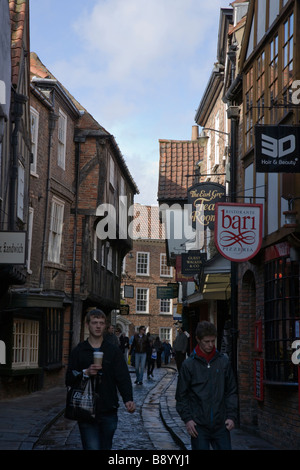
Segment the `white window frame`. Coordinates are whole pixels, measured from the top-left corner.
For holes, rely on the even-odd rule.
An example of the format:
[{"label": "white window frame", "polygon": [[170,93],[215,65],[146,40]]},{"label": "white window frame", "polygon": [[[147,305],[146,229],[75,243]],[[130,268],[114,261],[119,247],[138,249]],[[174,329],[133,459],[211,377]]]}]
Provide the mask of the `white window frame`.
[{"label": "white window frame", "polygon": [[33,175],[37,176],[37,159],[38,141],[39,119],[39,112],[35,109],[32,107],[30,107],[30,114],[31,136],[31,144],[32,156],[33,160],[30,166],[30,170]]},{"label": "white window frame", "polygon": [[172,299],[160,299],[160,314],[165,315],[172,315],[173,307],[173,303]]},{"label": "white window frame", "polygon": [[13,348],[12,352],[13,357],[12,364],[12,369],[27,368],[37,368],[39,359],[39,321],[26,319],[15,319],[13,325]]},{"label": "white window frame", "polygon": [[67,115],[60,109],[59,108],[58,130],[58,157],[57,162],[59,167],[60,166],[64,171],[65,169],[66,149],[66,145],[67,123]]},{"label": "white window frame", "polygon": [[25,169],[22,163],[19,160],[18,165],[18,189],[17,210],[17,216],[20,220],[24,222],[24,197],[25,177]]},{"label": "white window frame", "polygon": [[109,246],[107,254],[107,270],[111,272],[113,272],[113,251],[111,246]]},{"label": "white window frame", "polygon": [[[208,134],[207,145],[207,175],[210,175],[212,170],[212,166],[211,151],[212,144],[211,143],[211,131],[208,131],[207,136]],[[211,176],[207,176],[206,180],[210,180]]]},{"label": "white window frame", "polygon": [[127,214],[127,200],[125,182],[123,178],[121,176],[120,185],[119,206],[119,219],[120,237],[123,238],[127,238],[128,223]]},{"label": "white window frame", "polygon": [[101,251],[101,266],[105,267],[105,242],[102,242]]},{"label": "white window frame", "polygon": [[[136,263],[136,275],[139,276],[149,276],[150,270],[150,253],[148,252],[137,252]],[[140,272],[145,270],[146,268],[146,272]],[[141,261],[141,258],[145,258],[143,259]],[[144,265],[144,269],[143,267]]]},{"label": "white window frame", "polygon": [[167,256],[165,253],[161,253],[160,256],[160,277],[164,277],[171,278],[173,277],[173,269],[172,267],[167,265]]},{"label": "white window frame", "polygon": [[93,258],[96,263],[98,263],[98,239],[96,231],[94,231],[93,238]]},{"label": "white window frame", "polygon": [[[136,288],[136,313],[149,314],[149,288],[144,288],[140,287],[142,288]],[[140,307],[139,302],[141,302],[145,303],[145,306],[142,310]]]},{"label": "white window frame", "polygon": [[112,187],[115,188],[115,163],[112,157],[113,156],[110,156],[110,160],[109,177],[109,181]]},{"label": "white window frame", "polygon": [[161,340],[161,341],[166,340],[168,340],[172,345],[172,328],[166,327],[160,327],[159,330],[159,336]]},{"label": "white window frame", "polygon": [[53,262],[59,264],[61,255],[62,235],[63,231],[64,209],[65,203],[54,196],[51,205],[51,212],[50,223],[49,236],[48,257],[48,261]]},{"label": "white window frame", "polygon": [[[219,132],[215,132],[215,161],[214,165],[215,167],[219,165],[220,161],[220,144],[219,146],[220,137]],[[219,116],[219,112],[218,112],[215,118],[215,130],[218,131],[219,129],[219,123],[220,121]]]}]

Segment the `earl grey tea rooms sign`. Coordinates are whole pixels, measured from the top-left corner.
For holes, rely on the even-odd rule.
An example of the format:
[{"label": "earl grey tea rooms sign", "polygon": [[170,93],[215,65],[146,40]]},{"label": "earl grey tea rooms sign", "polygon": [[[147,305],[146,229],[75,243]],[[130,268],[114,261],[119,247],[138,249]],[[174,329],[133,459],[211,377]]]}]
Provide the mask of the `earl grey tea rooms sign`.
[{"label": "earl grey tea rooms sign", "polygon": [[285,125],[255,125],[255,147],[256,169],[257,172],[266,173],[300,173],[300,126],[295,125],[291,126]]}]

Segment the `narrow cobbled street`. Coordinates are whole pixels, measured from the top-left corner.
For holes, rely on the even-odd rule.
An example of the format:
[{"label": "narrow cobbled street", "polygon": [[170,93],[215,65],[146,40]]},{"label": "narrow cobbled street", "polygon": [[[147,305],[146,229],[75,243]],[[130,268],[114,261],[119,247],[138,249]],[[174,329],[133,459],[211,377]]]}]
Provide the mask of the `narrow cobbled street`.
[{"label": "narrow cobbled street", "polygon": [[[155,369],[154,378],[148,381],[145,375],[143,386],[134,384],[135,378],[135,374],[131,372],[131,377],[134,390],[134,398],[137,408],[134,414],[129,415],[122,403],[120,403],[118,427],[114,437],[113,446],[114,450],[179,450],[183,449],[174,440],[167,428],[169,423],[164,423],[165,415],[161,416],[164,405],[165,394],[175,378],[176,370],[169,368]],[[40,438],[34,446],[34,450],[82,450],[80,437],[77,423],[66,419],[61,415]]]}]

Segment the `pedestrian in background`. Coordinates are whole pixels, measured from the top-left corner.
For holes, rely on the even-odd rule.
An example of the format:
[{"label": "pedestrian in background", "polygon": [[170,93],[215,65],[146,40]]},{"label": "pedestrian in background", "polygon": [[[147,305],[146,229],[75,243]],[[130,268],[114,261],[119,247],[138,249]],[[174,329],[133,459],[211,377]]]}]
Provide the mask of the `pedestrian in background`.
[{"label": "pedestrian in background", "polygon": [[140,326],[138,333],[135,334],[131,347],[135,352],[135,358],[136,380],[135,384],[142,385],[144,372],[146,361],[148,338],[145,333],[146,329],[144,326]]},{"label": "pedestrian in background", "polygon": [[231,446],[230,432],[234,427],[237,417],[237,390],[234,375],[228,357],[215,349],[215,342],[218,332],[213,324],[205,321],[197,324],[196,335],[197,345],[192,354],[182,364],[179,375],[176,392],[176,409],[186,425],[187,430],[191,437],[192,450],[208,450],[211,443],[213,449],[230,450]]},{"label": "pedestrian in background", "polygon": [[106,339],[113,344],[117,346],[119,346],[120,345],[119,340],[116,334],[115,333],[115,329],[113,325],[111,324],[109,324],[106,331],[105,336],[106,334]]},{"label": "pedestrian in background", "polygon": [[169,360],[172,350],[172,348],[168,340],[165,340],[165,342],[163,344],[164,362],[166,366],[169,362]]},{"label": "pedestrian in background", "polygon": [[157,336],[154,342],[154,346],[157,352],[156,367],[159,368],[161,367],[161,357],[163,348],[162,347],[162,342],[161,342],[159,337]]},{"label": "pedestrian in background", "polygon": [[188,339],[186,335],[181,327],[179,327],[178,332],[178,334],[175,339],[173,344],[173,348],[175,355],[175,360],[178,372],[179,372],[182,364],[186,357],[186,354],[188,346]]},{"label": "pedestrian in background", "polygon": [[[78,422],[83,448],[85,450],[111,450],[113,437],[116,430],[118,421],[117,410],[119,405],[118,400],[118,391],[121,396],[128,412],[132,412],[136,409],[133,400],[132,386],[129,371],[120,348],[110,343],[104,334],[106,325],[106,315],[100,310],[94,309],[87,313],[86,322],[89,331],[89,335],[88,339],[78,344],[71,353],[66,375],[66,386],[73,386],[82,381],[82,379],[92,377],[96,378],[100,369],[102,369],[101,380],[96,381],[96,391],[99,396],[96,412],[96,423]],[[103,361],[102,366],[93,363],[93,355],[94,351],[103,351]]]},{"label": "pedestrian in background", "polygon": [[120,346],[121,349],[123,353],[124,357],[126,363],[128,363],[128,354],[129,342],[129,338],[124,334],[126,333],[121,333],[119,338]]},{"label": "pedestrian in background", "polygon": [[157,352],[154,346],[153,340],[151,339],[150,338],[147,347],[147,376],[148,380],[150,380],[152,376],[153,379],[153,373],[157,356]]}]

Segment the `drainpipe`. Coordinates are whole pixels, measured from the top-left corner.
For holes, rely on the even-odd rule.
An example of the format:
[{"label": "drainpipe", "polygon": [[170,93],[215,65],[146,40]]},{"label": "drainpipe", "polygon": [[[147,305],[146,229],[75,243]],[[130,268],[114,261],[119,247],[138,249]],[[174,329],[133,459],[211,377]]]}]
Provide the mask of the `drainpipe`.
[{"label": "drainpipe", "polygon": [[40,278],[39,287],[43,290],[44,282],[44,272],[46,252],[46,246],[47,226],[49,211],[49,204],[51,181],[51,152],[53,140],[53,135],[56,125],[58,119],[58,115],[55,114],[53,110],[49,114],[49,119],[48,128],[49,132],[48,145],[48,156],[47,179],[46,190],[45,211],[43,232],[42,251],[41,261]]},{"label": "drainpipe", "polygon": [[76,258],[77,236],[78,207],[79,195],[79,191],[80,163],[81,147],[81,143],[85,143],[85,137],[75,136],[74,140],[76,145],[75,150],[75,200],[74,217],[73,240],[72,270],[72,281],[71,296],[72,300],[71,304],[70,321],[70,326],[69,349],[69,355],[71,352],[73,347],[74,325],[74,315],[75,293],[75,287],[76,265]]},{"label": "drainpipe", "polygon": [[10,197],[9,220],[9,230],[13,231],[16,230],[16,218],[17,210],[16,212],[17,200],[18,174],[18,146],[19,140],[18,136],[20,129],[21,120],[23,113],[23,105],[27,102],[28,98],[21,94],[15,93],[14,98],[14,107],[13,111],[14,119],[14,130],[13,130],[11,143],[12,147],[12,161],[10,183]]},{"label": "drainpipe", "polygon": [[[238,314],[237,310],[238,304],[237,300],[238,298],[238,279],[237,262],[231,261],[231,317],[232,347],[232,366],[236,381],[237,386],[238,384],[238,375],[237,352],[238,322]],[[231,144],[230,167],[230,203],[236,203],[236,175],[237,153],[237,132],[239,109],[235,106],[229,106],[227,111],[228,117],[231,121]],[[238,416],[238,423],[239,421],[239,414]]]}]

